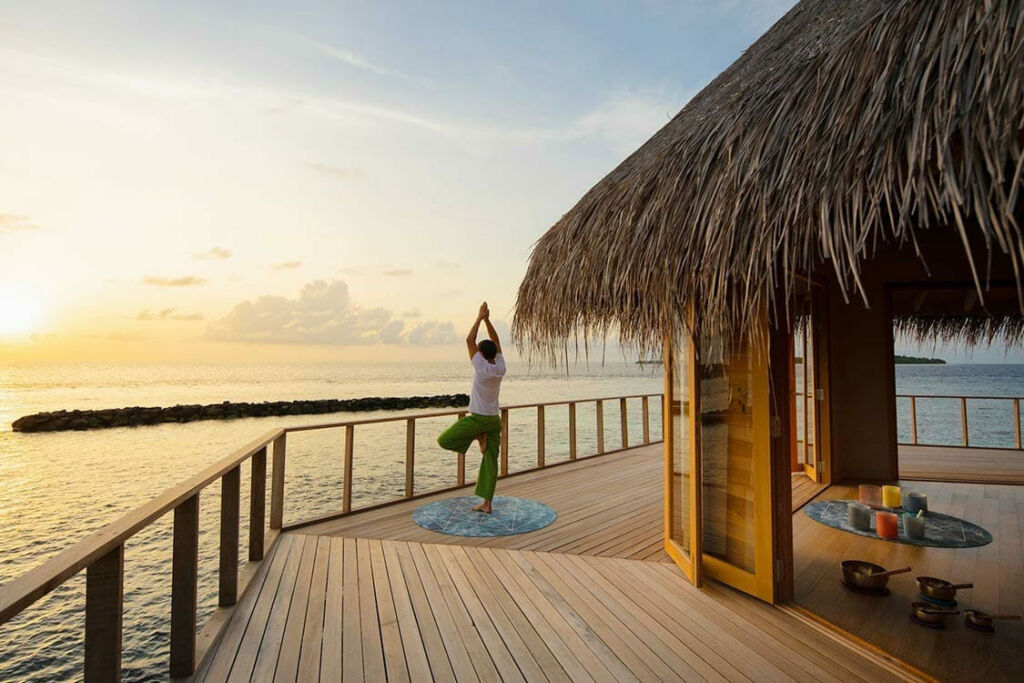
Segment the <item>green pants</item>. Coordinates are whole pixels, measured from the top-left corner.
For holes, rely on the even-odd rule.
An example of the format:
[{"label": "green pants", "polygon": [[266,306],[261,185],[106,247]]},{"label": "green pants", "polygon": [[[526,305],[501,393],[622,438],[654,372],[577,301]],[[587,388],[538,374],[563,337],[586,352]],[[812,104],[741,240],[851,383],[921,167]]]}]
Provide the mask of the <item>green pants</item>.
[{"label": "green pants", "polygon": [[477,496],[489,500],[493,499],[498,473],[498,457],[501,435],[501,416],[478,415],[470,413],[443,432],[438,438],[438,445],[444,449],[465,454],[471,445],[480,434],[486,432],[487,436],[487,446],[481,461],[475,492]]}]

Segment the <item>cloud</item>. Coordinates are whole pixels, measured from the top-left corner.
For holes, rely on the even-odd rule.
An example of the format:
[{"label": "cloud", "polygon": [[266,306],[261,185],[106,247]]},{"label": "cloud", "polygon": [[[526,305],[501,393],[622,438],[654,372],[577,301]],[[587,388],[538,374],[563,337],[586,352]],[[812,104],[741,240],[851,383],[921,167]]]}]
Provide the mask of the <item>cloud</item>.
[{"label": "cloud", "polygon": [[301,261],[290,261],[273,264],[269,268],[276,270],[282,270],[295,269],[300,267],[302,263]]},{"label": "cloud", "polygon": [[225,260],[231,258],[232,254],[231,250],[224,249],[218,246],[211,249],[205,252],[193,255],[193,258],[201,260],[215,260],[213,259]]},{"label": "cloud", "polygon": [[392,68],[376,64],[348,50],[307,38],[306,40],[318,53],[358,69],[382,76],[395,78],[424,85],[430,85],[427,81],[414,77]]},{"label": "cloud", "polygon": [[414,271],[411,269],[390,269],[383,271],[383,274],[390,277],[402,277],[411,275]]},{"label": "cloud", "polygon": [[195,276],[186,276],[175,278],[168,278],[156,276],[146,276],[141,279],[143,283],[150,286],[167,287],[189,287],[202,285],[206,283],[206,279]]},{"label": "cloud", "polygon": [[204,316],[198,313],[192,314],[182,314],[176,313],[177,308],[166,308],[158,311],[154,311],[150,309],[143,309],[136,317],[136,319],[142,321],[168,320],[189,321],[196,321],[203,320]]},{"label": "cloud", "polygon": [[361,169],[355,168],[340,167],[319,163],[309,163],[310,168],[322,174],[339,179],[359,179],[363,177],[363,173]]},{"label": "cloud", "polygon": [[362,265],[360,266],[351,266],[340,268],[337,271],[344,274],[357,275],[370,275],[375,274],[390,277],[405,277],[413,274],[415,270],[408,268],[400,268],[388,265]]},{"label": "cloud", "polygon": [[413,318],[420,317],[421,313],[418,308],[414,308],[409,310],[401,313],[402,317],[409,318]]},{"label": "cloud", "polygon": [[0,213],[0,234],[34,230],[38,230],[38,226],[31,222],[28,216],[16,214]]},{"label": "cloud", "polygon": [[208,340],[284,344],[359,345],[386,344],[448,344],[459,340],[451,322],[426,321],[407,330],[405,321],[383,308],[361,308],[352,302],[346,282],[317,280],[305,285],[297,297],[264,296],[237,304],[226,316],[208,323],[206,336]]}]

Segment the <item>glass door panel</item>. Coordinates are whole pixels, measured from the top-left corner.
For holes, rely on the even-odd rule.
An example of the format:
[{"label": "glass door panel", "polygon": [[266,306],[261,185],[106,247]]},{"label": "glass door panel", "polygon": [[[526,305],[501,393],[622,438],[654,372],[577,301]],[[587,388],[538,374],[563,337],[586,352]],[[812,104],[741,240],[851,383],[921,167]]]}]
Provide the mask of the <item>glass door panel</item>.
[{"label": "glass door panel", "polygon": [[691,581],[698,586],[700,582],[700,566],[692,559],[700,553],[694,542],[696,526],[698,522],[699,494],[696,490],[696,476],[700,474],[694,451],[693,411],[693,350],[687,333],[675,335],[668,349],[666,383],[669,411],[670,437],[666,439],[666,521],[668,541],[665,548]]},{"label": "glass door panel", "polygon": [[775,594],[772,560],[771,491],[771,463],[766,350],[744,341],[728,351],[703,353],[698,375],[700,482],[702,567],[708,575],[770,602]]}]

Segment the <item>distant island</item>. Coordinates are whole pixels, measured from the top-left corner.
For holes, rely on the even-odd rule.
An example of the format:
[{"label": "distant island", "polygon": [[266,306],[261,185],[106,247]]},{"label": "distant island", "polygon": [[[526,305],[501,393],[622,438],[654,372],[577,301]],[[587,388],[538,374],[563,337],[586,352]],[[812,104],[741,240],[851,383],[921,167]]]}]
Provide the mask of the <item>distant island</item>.
[{"label": "distant island", "polygon": [[117,409],[58,411],[28,415],[13,422],[12,429],[17,432],[42,432],[130,427],[168,423],[183,423],[205,420],[226,420],[239,418],[319,414],[346,412],[454,407],[458,408],[468,406],[469,396],[465,394],[448,395],[397,397],[374,397],[351,399],[299,400],[255,403],[226,401],[222,403],[203,405],[178,405],[170,407],[129,407]]},{"label": "distant island", "polygon": [[909,356],[895,355],[894,359],[896,364],[946,364],[946,361],[938,358],[930,358]]}]

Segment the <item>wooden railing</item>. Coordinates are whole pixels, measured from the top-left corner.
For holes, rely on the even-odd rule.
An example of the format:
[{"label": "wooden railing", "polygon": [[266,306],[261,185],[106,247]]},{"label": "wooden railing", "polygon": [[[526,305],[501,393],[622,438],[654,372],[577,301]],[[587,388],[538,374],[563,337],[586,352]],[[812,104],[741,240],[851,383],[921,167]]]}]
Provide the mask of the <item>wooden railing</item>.
[{"label": "wooden railing", "polygon": [[[142,506],[86,537],[29,572],[0,587],[0,624],[5,623],[83,570],[86,574],[84,680],[89,681],[119,680],[121,672],[125,542],[173,510],[169,673],[172,678],[189,676],[230,618],[231,609],[283,529],[287,433],[336,428],[345,429],[343,510],[317,519],[294,523],[291,528],[360,511],[352,507],[353,462],[356,426],[405,421],[406,433],[404,495],[397,502],[449,489],[415,492],[416,420],[466,414],[462,410],[280,428],[271,431]],[[640,399],[642,408],[642,444],[651,443],[649,399],[661,394],[638,395],[508,406],[502,409],[501,477],[509,474],[509,412],[535,408],[537,417],[537,465],[521,472],[551,466],[545,459],[545,409],[567,405],[569,420],[569,461],[588,456],[577,453],[576,406],[582,403],[596,404],[597,452],[591,455],[605,454],[603,409],[605,401],[619,401],[622,448],[628,448],[627,399]],[[229,609],[215,612],[197,638],[199,538],[199,497],[202,490],[219,480],[221,484],[218,604]],[[251,463],[248,553],[249,563],[240,571],[239,552],[241,465]],[[269,532],[266,527],[267,448],[271,450]],[[458,487],[465,484],[465,457],[456,458]],[[395,502],[391,501],[360,508],[368,509]]]},{"label": "wooden railing", "polygon": [[909,416],[911,431],[911,442],[900,442],[900,445],[949,445],[946,444],[920,443],[918,437],[917,404],[919,399],[932,400],[959,401],[961,434],[961,447],[970,447],[991,448],[994,446],[972,446],[970,442],[970,433],[967,406],[969,401],[1004,401],[1012,403],[1014,429],[1014,449],[1022,449],[1020,409],[1021,397],[997,396],[961,396],[939,395],[918,395],[896,394],[897,399],[909,399]]}]

